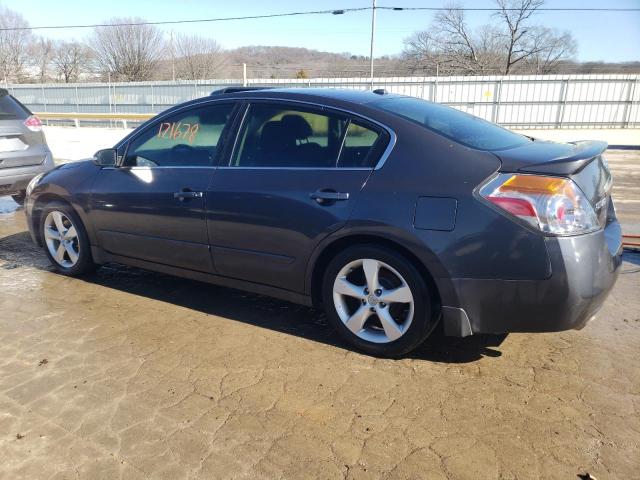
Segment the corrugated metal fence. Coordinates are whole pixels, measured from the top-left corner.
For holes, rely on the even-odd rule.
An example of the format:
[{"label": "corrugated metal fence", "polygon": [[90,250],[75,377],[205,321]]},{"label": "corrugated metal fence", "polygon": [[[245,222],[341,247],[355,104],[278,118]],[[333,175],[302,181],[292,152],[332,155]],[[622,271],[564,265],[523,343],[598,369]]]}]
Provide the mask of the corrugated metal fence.
[{"label": "corrugated metal fence", "polygon": [[[610,75],[487,76],[417,77],[388,77],[374,79],[374,88],[383,88],[390,92],[404,94],[442,103],[509,127],[528,128],[634,128],[640,125],[640,75]],[[35,112],[76,113],[156,113],[183,101],[208,95],[213,90],[232,85],[242,85],[242,80],[228,80],[79,84],[8,85],[9,91]],[[316,78],[312,79],[249,79],[248,85],[292,87],[319,87],[369,89],[371,85],[369,78]]]}]

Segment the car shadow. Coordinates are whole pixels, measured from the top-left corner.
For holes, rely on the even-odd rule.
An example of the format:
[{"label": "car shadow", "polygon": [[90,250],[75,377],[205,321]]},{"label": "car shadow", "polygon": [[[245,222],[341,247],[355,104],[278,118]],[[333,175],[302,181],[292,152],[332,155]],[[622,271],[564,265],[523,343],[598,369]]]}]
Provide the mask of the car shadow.
[{"label": "car shadow", "polygon": [[[196,311],[296,336],[348,350],[353,350],[328,324],[324,315],[321,311],[264,296],[116,264],[108,264],[89,275],[82,277],[82,281],[176,305]],[[476,361],[483,357],[499,357],[502,353],[494,348],[502,343],[507,335],[476,335],[465,338],[444,337],[440,328],[436,329],[424,344],[404,357],[435,362],[452,363],[464,363]],[[33,244],[27,231],[0,238],[0,258],[6,262],[2,268],[11,269],[27,266],[56,273],[42,250]]]}]

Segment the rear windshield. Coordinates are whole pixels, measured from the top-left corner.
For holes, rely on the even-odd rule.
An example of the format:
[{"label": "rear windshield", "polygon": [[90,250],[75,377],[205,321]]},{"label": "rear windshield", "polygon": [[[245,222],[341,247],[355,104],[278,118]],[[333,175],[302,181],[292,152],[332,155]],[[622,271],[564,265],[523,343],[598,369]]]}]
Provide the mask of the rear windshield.
[{"label": "rear windshield", "polygon": [[490,151],[508,149],[528,143],[530,139],[510,131],[490,122],[443,105],[409,97],[395,97],[375,101],[370,104],[412,121],[448,138],[471,148]]},{"label": "rear windshield", "polygon": [[26,119],[31,113],[19,102],[15,99],[9,95],[4,95],[0,94],[0,120],[15,119]]}]

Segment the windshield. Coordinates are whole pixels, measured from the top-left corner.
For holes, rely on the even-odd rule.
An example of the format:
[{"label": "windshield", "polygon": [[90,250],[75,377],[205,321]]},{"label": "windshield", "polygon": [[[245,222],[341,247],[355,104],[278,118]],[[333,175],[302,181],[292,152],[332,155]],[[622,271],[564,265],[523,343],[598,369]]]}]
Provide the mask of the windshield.
[{"label": "windshield", "polygon": [[529,139],[490,122],[443,105],[409,97],[395,97],[373,101],[372,105],[412,121],[448,138],[471,148],[490,151],[508,149],[528,143]]}]

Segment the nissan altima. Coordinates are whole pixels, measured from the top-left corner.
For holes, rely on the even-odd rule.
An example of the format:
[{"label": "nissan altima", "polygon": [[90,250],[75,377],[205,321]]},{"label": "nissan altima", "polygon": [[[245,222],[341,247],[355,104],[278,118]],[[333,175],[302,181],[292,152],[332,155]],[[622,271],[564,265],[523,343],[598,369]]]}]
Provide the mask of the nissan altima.
[{"label": "nissan altima", "polygon": [[98,151],[93,159],[61,166],[32,180],[27,189],[25,210],[32,237],[61,274],[80,276],[110,261],[263,294],[324,309],[335,330],[355,348],[373,355],[400,356],[420,345],[440,321],[445,335],[464,336],[481,333],[546,332],[581,328],[596,314],[616,280],[621,260],[621,232],[610,193],[612,181],[601,142],[552,143],[523,136],[473,116],[435,103],[387,93],[324,89],[249,89],[235,88],[177,105],[139,127],[111,149]]}]

